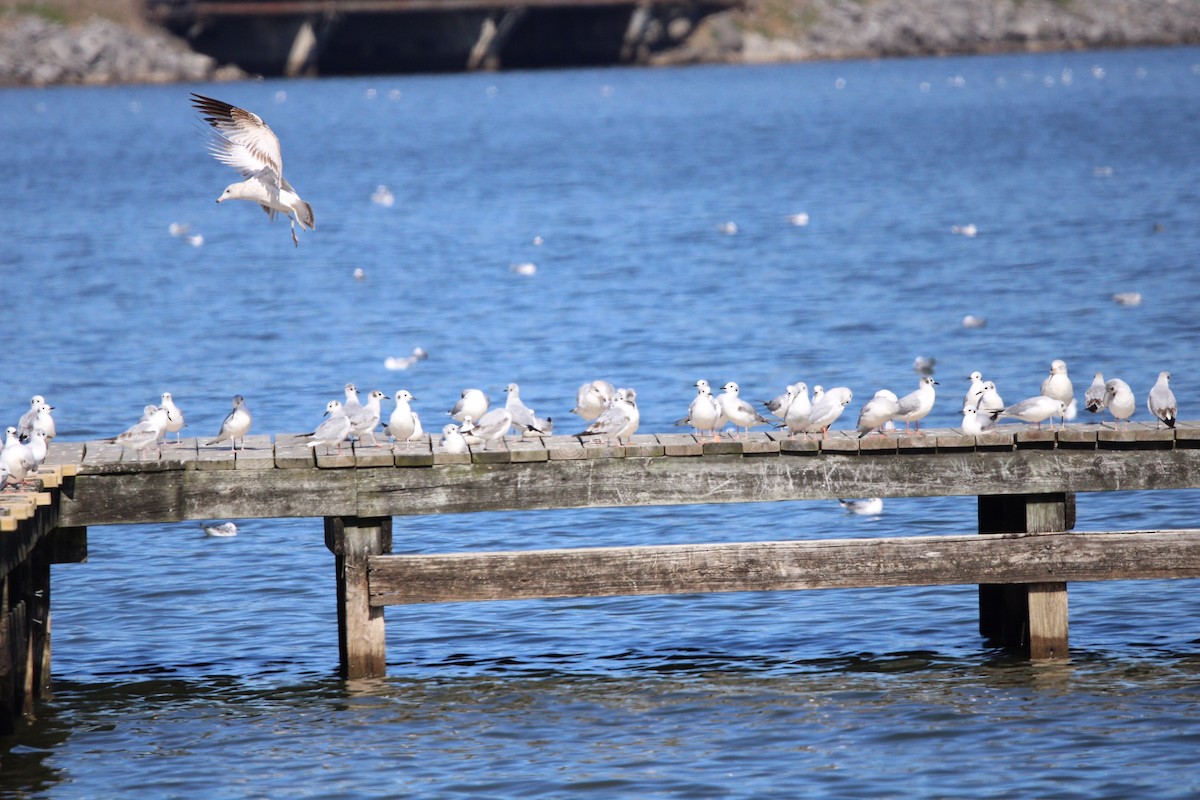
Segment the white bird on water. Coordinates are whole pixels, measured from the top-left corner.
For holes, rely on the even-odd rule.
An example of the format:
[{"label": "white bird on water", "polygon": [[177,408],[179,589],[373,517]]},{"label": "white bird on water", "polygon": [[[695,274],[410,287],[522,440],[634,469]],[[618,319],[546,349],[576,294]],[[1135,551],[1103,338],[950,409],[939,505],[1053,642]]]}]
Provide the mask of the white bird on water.
[{"label": "white bird on water", "polygon": [[235,395],[232,400],[232,409],[223,421],[218,435],[205,444],[209,446],[226,441],[231,441],[231,450],[237,450],[237,441],[244,438],[251,426],[252,416],[245,404],[244,398],[240,395]]},{"label": "white bird on water", "polygon": [[1169,386],[1170,373],[1162,370],[1159,374],[1155,384],[1150,391],[1147,400],[1147,406],[1150,413],[1159,421],[1166,424],[1170,429],[1175,427],[1177,407],[1175,396]]},{"label": "white bird on water", "polygon": [[852,499],[838,499],[839,504],[850,514],[869,516],[876,516],[882,514],[883,506],[883,502],[882,498],[874,497],[876,498]]},{"label": "white bird on water", "polygon": [[193,93],[192,104],[214,131],[209,144],[209,151],[216,159],[240,172],[246,180],[228,185],[216,203],[232,199],[246,200],[259,204],[272,220],[281,212],[290,217],[292,242],[298,247],[295,225],[299,223],[303,229],[315,230],[313,210],[299,195],[283,175],[281,147],[278,138],[260,117],[251,112],[214,99]]},{"label": "white bird on water", "polygon": [[1116,421],[1118,427],[1123,420],[1127,429],[1128,421],[1136,409],[1136,399],[1129,385],[1123,380],[1114,378],[1107,381],[1106,386],[1105,405]]},{"label": "white bird on water", "polygon": [[237,527],[235,523],[231,522],[226,522],[216,525],[201,525],[201,527],[208,536],[216,538],[229,538],[237,535]]}]

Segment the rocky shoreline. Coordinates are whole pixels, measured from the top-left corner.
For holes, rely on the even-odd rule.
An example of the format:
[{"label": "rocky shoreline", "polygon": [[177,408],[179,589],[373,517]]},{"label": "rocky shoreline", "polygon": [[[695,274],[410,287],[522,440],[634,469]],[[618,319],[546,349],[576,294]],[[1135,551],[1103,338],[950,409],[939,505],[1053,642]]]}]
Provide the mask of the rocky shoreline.
[{"label": "rocky shoreline", "polygon": [[[652,54],[648,64],[722,63],[757,63],[991,52],[1060,50],[1200,43],[1200,0],[841,0],[754,0],[741,9],[705,17],[682,45]],[[152,83],[240,79],[248,76],[235,65],[218,65],[212,58],[192,51],[184,41],[158,29],[137,30],[97,17],[80,26],[65,27],[34,16],[0,17],[0,85]]]},{"label": "rocky shoreline", "polygon": [[162,31],[136,31],[109,20],[96,17],[80,27],[66,27],[35,16],[0,19],[0,85],[23,85],[161,83],[244,78],[246,73],[234,66],[220,66],[212,58],[192,51],[185,42]]}]

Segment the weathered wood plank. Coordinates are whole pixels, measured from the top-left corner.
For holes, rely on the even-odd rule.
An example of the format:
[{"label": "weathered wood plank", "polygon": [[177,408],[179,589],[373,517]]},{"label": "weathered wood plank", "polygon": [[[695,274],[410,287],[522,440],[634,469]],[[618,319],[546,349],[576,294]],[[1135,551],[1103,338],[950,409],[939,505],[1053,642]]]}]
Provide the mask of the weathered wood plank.
[{"label": "weathered wood plank", "polygon": [[312,469],[315,465],[314,448],[307,446],[312,439],[304,434],[290,433],[284,433],[275,435],[274,455],[276,467],[284,470],[299,469]]},{"label": "weathered wood plank", "polygon": [[245,470],[271,469],[275,468],[275,459],[274,448],[270,436],[265,434],[257,434],[244,437],[243,446],[236,451],[234,461],[234,469]]},{"label": "weathered wood plank", "polygon": [[386,675],[386,631],[383,609],[369,603],[367,558],[391,551],[392,523],[390,518],[326,517],[325,524],[327,546],[335,555],[335,568],[339,630],[339,652],[342,675],[349,680]]},{"label": "weathered wood plank", "polygon": [[1029,628],[1028,650],[1030,658],[1036,660],[1060,659],[1068,657],[1068,603],[1067,584],[1063,582],[1046,582],[1027,585],[1027,608]]},{"label": "weathered wood plank", "polygon": [[573,549],[514,552],[376,556],[368,559],[371,603],[378,606],[407,603],[746,591],[762,591],[991,583],[1000,584],[1150,578],[1200,578],[1200,529],[1111,533],[1055,533],[946,536]]},{"label": "weathered wood plank", "polygon": [[[1049,450],[1013,450],[935,453],[919,456],[871,457],[837,454],[784,457],[707,456],[696,458],[606,458],[526,463],[448,465],[425,469],[353,469],[348,484],[313,469],[248,471],[229,481],[197,481],[197,475],[223,471],[202,470],[162,473],[77,475],[72,498],[64,498],[62,524],[88,526],[121,522],[252,517],[327,516],[326,503],[345,508],[347,485],[351,486],[348,505],[366,516],[377,516],[524,509],[654,505],[875,497],[977,495],[982,489],[1001,494],[1189,488],[1200,486],[1200,449],[1098,451],[1061,449]],[[233,504],[240,512],[191,514],[190,509],[224,508]],[[237,503],[216,493],[236,486]],[[303,492],[308,498],[299,504],[295,498]]]}]

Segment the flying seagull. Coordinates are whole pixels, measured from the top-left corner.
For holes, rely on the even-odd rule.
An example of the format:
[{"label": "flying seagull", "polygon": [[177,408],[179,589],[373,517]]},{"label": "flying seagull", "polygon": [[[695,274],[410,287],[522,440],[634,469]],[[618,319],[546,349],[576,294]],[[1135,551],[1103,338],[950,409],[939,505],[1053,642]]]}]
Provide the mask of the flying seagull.
[{"label": "flying seagull", "polygon": [[290,218],[293,243],[298,246],[295,226],[298,221],[303,229],[315,230],[314,218],[311,206],[300,197],[282,173],[282,156],[279,140],[262,119],[254,113],[217,100],[193,93],[192,104],[214,131],[209,143],[209,151],[219,161],[236,169],[246,180],[228,185],[216,203],[232,199],[244,199],[259,204],[273,221],[280,211]]}]

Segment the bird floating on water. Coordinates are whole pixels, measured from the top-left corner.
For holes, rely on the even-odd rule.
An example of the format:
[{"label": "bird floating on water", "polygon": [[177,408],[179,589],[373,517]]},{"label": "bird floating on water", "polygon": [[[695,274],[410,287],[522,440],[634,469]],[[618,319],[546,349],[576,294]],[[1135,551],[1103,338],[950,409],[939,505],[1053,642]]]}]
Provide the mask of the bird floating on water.
[{"label": "bird floating on water", "polygon": [[299,223],[303,229],[315,230],[313,210],[299,195],[283,175],[281,147],[277,136],[257,114],[193,92],[192,103],[214,132],[209,143],[209,152],[219,161],[236,169],[246,180],[228,185],[216,203],[232,199],[247,200],[259,204],[272,220],[281,212],[290,217],[292,241],[298,247],[295,225]]},{"label": "bird floating on water", "polygon": [[232,522],[226,522],[216,525],[201,525],[201,527],[208,536],[218,538],[227,538],[236,536],[238,531],[236,524]]}]

